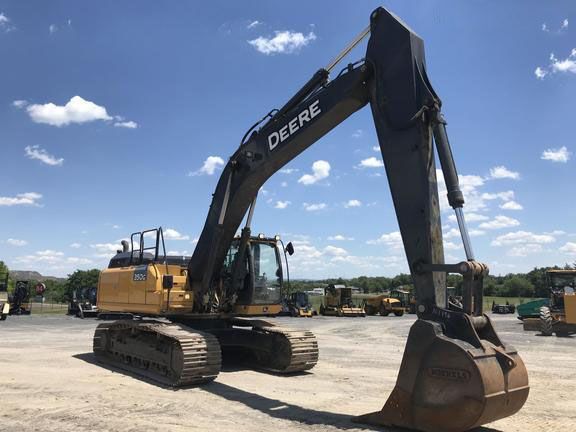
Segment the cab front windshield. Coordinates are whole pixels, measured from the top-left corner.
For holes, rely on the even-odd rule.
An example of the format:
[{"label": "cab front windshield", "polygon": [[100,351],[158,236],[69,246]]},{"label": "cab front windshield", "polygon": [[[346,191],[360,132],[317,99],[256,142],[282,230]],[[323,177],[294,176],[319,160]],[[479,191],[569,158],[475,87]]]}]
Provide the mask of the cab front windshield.
[{"label": "cab front windshield", "polygon": [[551,284],[551,288],[556,290],[561,289],[567,289],[565,288],[571,289],[570,292],[576,288],[576,274],[549,274],[550,284]]},{"label": "cab front windshield", "polygon": [[275,244],[255,242],[251,242],[251,250],[254,262],[254,293],[253,302],[256,304],[274,304],[280,302],[281,294],[281,279],[282,273],[279,267],[279,261]]}]

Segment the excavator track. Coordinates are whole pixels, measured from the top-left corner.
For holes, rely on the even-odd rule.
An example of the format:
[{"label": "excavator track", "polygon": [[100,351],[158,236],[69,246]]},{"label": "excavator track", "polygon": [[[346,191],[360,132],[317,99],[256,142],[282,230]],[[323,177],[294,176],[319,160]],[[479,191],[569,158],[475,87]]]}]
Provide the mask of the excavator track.
[{"label": "excavator track", "polygon": [[[311,369],[316,365],[319,356],[317,339],[312,332],[305,330],[296,330],[287,328],[275,327],[257,327],[253,330],[264,332],[275,338],[278,351],[270,353],[274,356],[278,356],[277,361],[267,369],[277,373],[287,374],[299,372]],[[266,364],[261,367],[266,369]],[[280,367],[275,365],[286,365]]]},{"label": "excavator track", "polygon": [[232,363],[241,363],[252,369],[267,371],[280,374],[290,374],[312,369],[318,361],[318,344],[313,332],[265,325],[251,325],[241,324],[242,328],[237,327],[217,330],[208,330],[218,338],[226,359]]},{"label": "excavator track", "polygon": [[195,330],[180,324],[145,321],[120,320],[112,323],[105,323],[98,326],[94,335],[93,346],[94,354],[99,362],[126,370],[138,375],[169,386],[180,387],[206,383],[215,379],[221,368],[221,354],[219,342],[213,335]]}]

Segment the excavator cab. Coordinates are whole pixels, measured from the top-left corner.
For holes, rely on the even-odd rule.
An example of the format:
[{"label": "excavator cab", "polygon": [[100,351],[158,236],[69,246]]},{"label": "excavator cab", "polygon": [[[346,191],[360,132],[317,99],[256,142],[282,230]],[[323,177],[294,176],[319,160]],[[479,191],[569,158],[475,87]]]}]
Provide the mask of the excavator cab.
[{"label": "excavator cab", "polygon": [[[282,296],[284,285],[283,271],[280,248],[280,236],[268,237],[261,235],[249,237],[244,260],[244,279],[243,288],[238,291],[238,297],[233,309],[233,313],[240,316],[267,315],[278,315],[282,309]],[[232,274],[239,258],[239,250],[241,246],[241,237],[236,237],[233,241],[226,257],[223,269],[224,274]]]}]

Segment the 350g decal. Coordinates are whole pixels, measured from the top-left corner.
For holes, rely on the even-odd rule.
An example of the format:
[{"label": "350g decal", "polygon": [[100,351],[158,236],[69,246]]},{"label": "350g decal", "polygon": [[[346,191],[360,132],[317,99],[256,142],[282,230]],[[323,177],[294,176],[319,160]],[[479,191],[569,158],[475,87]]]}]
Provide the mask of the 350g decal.
[{"label": "350g decal", "polygon": [[140,266],[136,267],[133,273],[133,281],[146,281],[147,279],[147,275],[148,271],[147,270],[147,266]]}]

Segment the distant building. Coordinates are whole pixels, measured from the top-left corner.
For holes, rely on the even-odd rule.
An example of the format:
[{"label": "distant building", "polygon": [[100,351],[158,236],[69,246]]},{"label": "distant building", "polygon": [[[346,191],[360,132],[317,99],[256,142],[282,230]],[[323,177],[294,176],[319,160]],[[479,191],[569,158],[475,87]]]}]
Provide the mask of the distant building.
[{"label": "distant building", "polygon": [[315,288],[306,292],[308,293],[306,294],[313,296],[319,296],[324,295],[324,288]]}]

